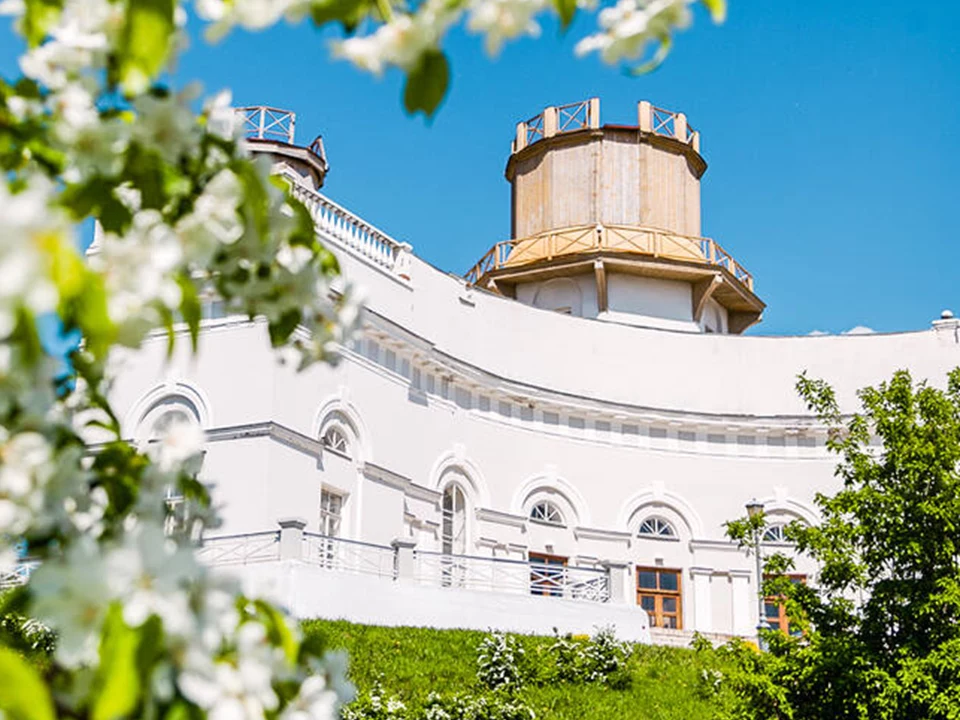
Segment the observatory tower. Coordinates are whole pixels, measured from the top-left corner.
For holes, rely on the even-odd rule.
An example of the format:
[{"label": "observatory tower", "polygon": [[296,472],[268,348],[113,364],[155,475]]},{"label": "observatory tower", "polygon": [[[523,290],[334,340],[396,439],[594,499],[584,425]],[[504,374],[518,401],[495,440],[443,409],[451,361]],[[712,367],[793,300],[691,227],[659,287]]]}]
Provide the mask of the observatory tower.
[{"label": "observatory tower", "polygon": [[682,115],[639,102],[636,125],[601,124],[598,98],[548,109],[518,126],[505,172],[512,189],[511,240],[496,244],[466,276],[470,283],[545,309],[621,323],[694,332],[740,333],[758,321],[765,306],[755,293],[753,277],[712,239],[701,236],[700,180],[707,166],[700,152],[700,136]]}]

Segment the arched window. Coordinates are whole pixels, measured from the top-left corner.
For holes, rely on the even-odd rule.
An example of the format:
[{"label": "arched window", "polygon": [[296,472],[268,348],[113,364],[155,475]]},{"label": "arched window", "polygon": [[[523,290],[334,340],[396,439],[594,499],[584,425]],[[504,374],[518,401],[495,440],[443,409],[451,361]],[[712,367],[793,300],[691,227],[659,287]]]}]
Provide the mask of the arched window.
[{"label": "arched window", "polygon": [[644,519],[640,524],[637,533],[638,537],[665,538],[676,539],[677,535],[675,528],[670,522],[662,518],[654,516]]},{"label": "arched window", "polygon": [[771,543],[786,543],[790,542],[785,533],[786,523],[776,523],[768,526],[764,531],[762,537],[762,542]]},{"label": "arched window", "polygon": [[346,432],[339,425],[333,424],[328,427],[324,432],[322,438],[322,443],[324,447],[346,457],[350,457],[349,441]]},{"label": "arched window", "polygon": [[561,526],[565,525],[564,519],[562,514],[558,507],[553,503],[548,501],[539,501],[532,506],[529,517],[534,521],[552,525]]},{"label": "arched window", "polygon": [[200,425],[199,412],[193,402],[181,395],[170,395],[155,402],[144,415],[141,421],[139,434],[144,440],[155,441],[163,438],[172,427],[179,424]]},{"label": "arched window", "polygon": [[451,484],[443,491],[442,506],[442,553],[447,554],[465,554],[467,547],[467,523],[466,502],[463,490],[459,485]]}]

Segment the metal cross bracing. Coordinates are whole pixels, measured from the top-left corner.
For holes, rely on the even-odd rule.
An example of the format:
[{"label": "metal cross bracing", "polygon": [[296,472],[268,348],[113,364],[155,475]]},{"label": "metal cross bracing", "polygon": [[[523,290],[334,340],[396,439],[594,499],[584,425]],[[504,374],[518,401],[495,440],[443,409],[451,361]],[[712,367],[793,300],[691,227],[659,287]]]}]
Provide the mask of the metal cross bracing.
[{"label": "metal cross bracing", "polygon": [[249,106],[235,109],[242,122],[243,135],[248,139],[274,140],[294,145],[296,115],[292,112],[267,106]]}]

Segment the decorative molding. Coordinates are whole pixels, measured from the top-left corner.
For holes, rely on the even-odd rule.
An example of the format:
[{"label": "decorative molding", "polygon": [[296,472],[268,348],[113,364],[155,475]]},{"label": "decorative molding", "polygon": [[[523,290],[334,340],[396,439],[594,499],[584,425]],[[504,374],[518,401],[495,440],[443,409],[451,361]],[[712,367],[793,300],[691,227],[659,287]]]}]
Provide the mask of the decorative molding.
[{"label": "decorative molding", "polygon": [[476,509],[475,514],[477,519],[481,521],[508,526],[516,527],[525,531],[527,527],[527,518],[523,516],[481,507]]},{"label": "decorative molding", "polygon": [[369,462],[364,462],[362,470],[364,477],[401,491],[408,497],[434,503],[439,503],[442,497],[442,493],[417,484],[406,477],[387,469]]},{"label": "decorative molding", "polygon": [[606,530],[602,529],[578,526],[574,528],[574,534],[577,539],[591,539],[612,542],[620,542],[630,546],[632,537],[629,532],[614,530]]}]

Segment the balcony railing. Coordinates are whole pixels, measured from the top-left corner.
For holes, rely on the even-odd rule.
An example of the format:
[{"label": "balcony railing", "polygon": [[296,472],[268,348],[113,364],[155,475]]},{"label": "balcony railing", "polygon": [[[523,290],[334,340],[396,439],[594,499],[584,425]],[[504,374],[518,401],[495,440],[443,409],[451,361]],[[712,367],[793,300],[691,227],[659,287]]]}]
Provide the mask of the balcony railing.
[{"label": "balcony railing", "polygon": [[313,218],[318,232],[324,237],[347,249],[368,259],[377,265],[402,278],[409,279],[409,266],[411,245],[398,241],[318,192],[298,182],[296,178],[291,178],[291,194],[305,205]]},{"label": "balcony railing", "polygon": [[39,561],[28,559],[20,559],[13,568],[8,571],[0,571],[0,590],[10,589],[25,584],[29,579],[32,573],[39,565]]},{"label": "balcony railing", "polygon": [[752,291],[754,286],[753,276],[716,242],[709,238],[680,235],[644,227],[610,225],[569,227],[521,239],[503,241],[496,244],[464,276],[469,283],[478,285],[489,272],[503,268],[519,266],[536,261],[600,250],[605,250],[700,263],[724,268],[736,279]]},{"label": "balcony railing", "polygon": [[[611,600],[609,571],[603,567],[565,566],[528,561],[404,549],[401,545],[388,546],[306,532],[301,529],[288,539],[282,530],[205,538],[197,552],[199,561],[211,566],[231,566],[287,560],[298,560],[326,570],[376,576],[386,580],[407,579],[426,585],[478,591],[554,597],[593,602],[607,602]],[[401,556],[401,551],[413,554]]]},{"label": "balcony railing", "polygon": [[607,570],[600,568],[559,566],[518,560],[450,554],[426,551],[415,551],[414,579],[425,585],[458,588],[476,591],[487,591],[529,595],[538,595],[596,602],[608,602],[611,596]]},{"label": "balcony railing", "polygon": [[396,573],[396,553],[393,547],[384,546],[342,538],[303,532],[303,559],[312,564],[316,564],[326,569],[352,573],[374,575],[379,577],[394,578]]},{"label": "balcony railing", "polygon": [[275,561],[280,559],[280,531],[272,531],[208,537],[204,537],[195,555],[199,561],[211,566],[240,565]]}]

